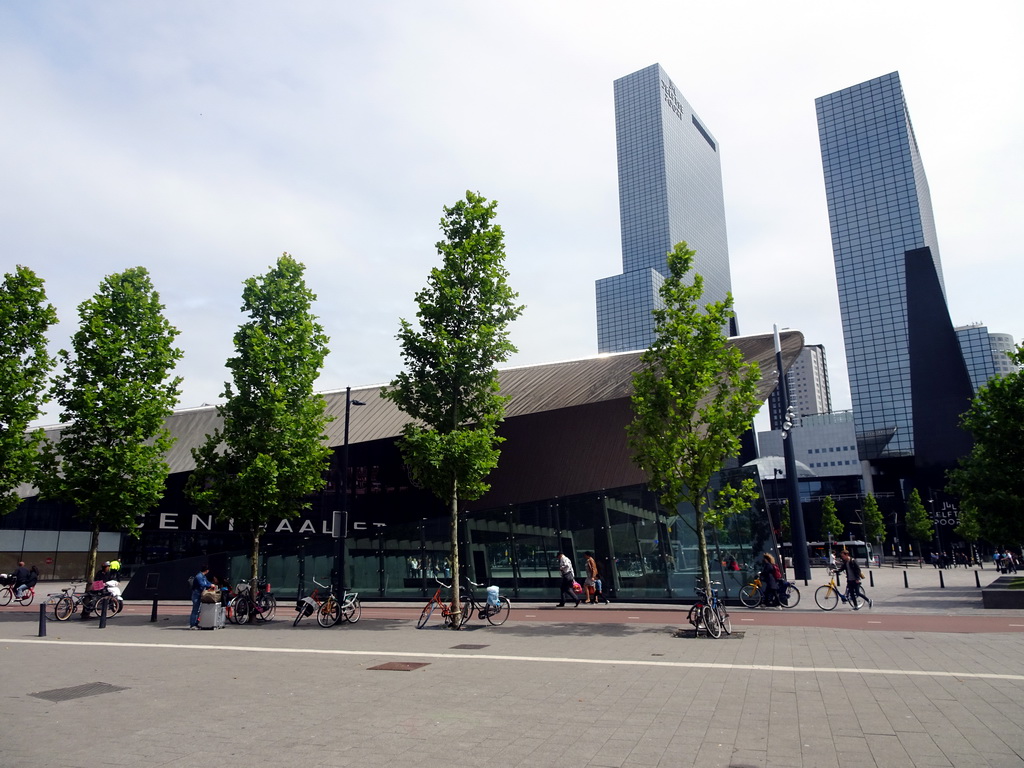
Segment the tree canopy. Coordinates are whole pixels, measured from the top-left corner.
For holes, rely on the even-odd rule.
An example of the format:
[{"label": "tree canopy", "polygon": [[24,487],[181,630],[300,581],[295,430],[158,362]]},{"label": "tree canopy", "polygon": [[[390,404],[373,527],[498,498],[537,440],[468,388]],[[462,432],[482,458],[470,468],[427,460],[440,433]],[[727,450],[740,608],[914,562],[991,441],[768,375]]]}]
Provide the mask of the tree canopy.
[{"label": "tree canopy", "polygon": [[310,308],[316,297],[304,284],[304,267],[286,252],[266,274],[244,281],[242,311],[251,318],[240,326],[234,337],[236,355],[226,361],[234,383],[226,383],[222,395],[226,401],[217,408],[224,425],[206,438],[205,444],[192,451],[197,465],[187,484],[186,493],[201,507],[223,519],[232,519],[235,529],[250,535],[250,561],[252,579],[258,575],[259,541],[270,520],[294,518],[311,505],[307,497],[324,486],[330,452],[324,431],[329,419],[323,397],[312,392],[327,353],[328,339]]},{"label": "tree canopy", "polygon": [[731,493],[719,494],[714,507],[710,500],[713,478],[727,460],[740,452],[740,438],[762,403],[756,388],[761,375],[758,365],[745,362],[741,350],[729,344],[724,330],[733,314],[731,297],[699,307],[703,292],[703,278],[692,271],[695,253],[682,241],[668,255],[668,273],[660,289],[661,306],[654,310],[655,341],[641,356],[642,369],[634,374],[632,402],[634,418],[627,431],[635,462],[648,475],[650,488],[658,493],[662,504],[675,511],[682,502],[693,505],[701,574],[704,584],[710,584],[705,525],[719,526],[724,516],[746,509],[758,493],[749,478]]},{"label": "tree canopy", "polygon": [[863,508],[865,536],[866,541],[871,542],[881,543],[884,539],[886,535],[886,528],[883,516],[879,506],[877,500],[873,494],[868,494],[865,499],[863,504]]},{"label": "tree canopy", "polygon": [[[962,418],[962,425],[973,435],[974,443],[971,453],[960,461],[960,466],[949,473],[949,490],[959,496],[962,508],[969,511],[981,537],[999,546],[1024,541],[1024,372],[1017,372],[995,377],[979,390],[970,408]],[[1024,345],[1019,345],[1009,357],[1019,366],[1024,366]]]},{"label": "tree canopy", "polygon": [[96,294],[78,306],[80,325],[72,340],[71,351],[61,349],[58,355],[64,369],[55,377],[52,389],[54,400],[60,404],[63,427],[55,444],[47,447],[47,457],[60,468],[41,477],[42,494],[75,504],[79,516],[91,523],[93,535],[85,576],[90,579],[94,570],[100,527],[139,535],[140,520],[163,496],[168,469],[164,456],[173,441],[164,423],[178,402],[180,378],[171,375],[182,353],[173,343],[179,332],[164,316],[164,308],[145,268],[137,267],[104,278]]},{"label": "tree canopy", "polygon": [[524,311],[516,302],[518,295],[508,286],[503,231],[495,222],[497,203],[467,190],[466,197],[445,210],[440,225],[444,238],[435,244],[443,264],[431,270],[426,287],[417,293],[417,325],[401,318],[398,336],[405,368],[382,394],[413,419],[404,429],[398,445],[413,476],[448,506],[451,519],[451,552],[454,606],[459,606],[458,510],[460,500],[475,500],[488,490],[487,475],[498,465],[500,438],[495,430],[502,419],[507,398],[500,395],[496,364],[507,360],[516,350],[509,338],[508,325]]},{"label": "tree canopy", "polygon": [[911,492],[908,500],[905,520],[907,532],[914,541],[918,542],[919,548],[921,543],[926,542],[931,543],[935,533],[933,525],[921,498],[919,491],[915,488]]},{"label": "tree canopy", "polygon": [[842,538],[844,527],[842,522],[837,514],[837,507],[834,499],[830,496],[826,496],[822,502],[821,535],[823,539],[829,537],[833,540],[837,540]]},{"label": "tree canopy", "polygon": [[44,438],[42,428],[29,433],[29,425],[39,416],[46,401],[47,380],[56,360],[47,352],[47,330],[58,321],[55,309],[47,300],[43,280],[27,267],[18,265],[14,272],[5,274],[0,290],[0,516],[13,511],[21,501],[16,489],[23,483],[36,483],[40,464],[40,446]]}]

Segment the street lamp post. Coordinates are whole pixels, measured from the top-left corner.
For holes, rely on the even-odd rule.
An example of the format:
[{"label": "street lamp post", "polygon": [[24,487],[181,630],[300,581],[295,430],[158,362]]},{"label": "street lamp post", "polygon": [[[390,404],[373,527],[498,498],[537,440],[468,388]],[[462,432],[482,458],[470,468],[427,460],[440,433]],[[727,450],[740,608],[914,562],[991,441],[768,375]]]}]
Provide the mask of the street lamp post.
[{"label": "street lamp post", "polygon": [[805,525],[800,498],[794,446],[790,430],[793,425],[788,386],[783,370],[782,352],[778,326],[774,327],[774,341],[778,374],[778,386],[782,410],[786,414],[786,425],[783,429],[783,444],[791,522],[794,575],[796,579],[802,579],[806,581],[810,579],[810,566],[807,548]]},{"label": "street lamp post", "polygon": [[364,406],[364,402],[351,399],[351,388],[346,386],[346,393],[343,443],[340,476],[338,486],[340,497],[339,510],[334,512],[333,533],[335,540],[334,567],[334,590],[339,600],[343,600],[345,592],[345,565],[346,543],[348,524],[348,490],[347,486],[349,463],[349,433],[351,406]]}]

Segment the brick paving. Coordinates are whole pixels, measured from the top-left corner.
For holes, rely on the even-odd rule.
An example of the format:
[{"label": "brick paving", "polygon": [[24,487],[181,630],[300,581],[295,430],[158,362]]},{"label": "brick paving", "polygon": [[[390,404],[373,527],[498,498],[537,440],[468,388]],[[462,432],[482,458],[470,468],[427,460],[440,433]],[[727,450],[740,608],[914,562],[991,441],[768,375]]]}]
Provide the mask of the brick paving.
[{"label": "brick paving", "polygon": [[[1019,631],[970,631],[993,618],[1024,626],[1024,612],[983,612],[972,571],[945,572],[946,590],[938,590],[934,568],[909,570],[912,589],[902,589],[902,570],[876,574],[874,611],[822,613],[813,604],[813,582],[795,612],[733,611],[735,635],[717,640],[680,631],[681,611],[647,606],[555,608],[549,603],[517,604],[507,625],[494,629],[475,619],[463,633],[444,631],[438,623],[418,632],[412,606],[367,606],[360,624],[323,629],[308,621],[293,629],[285,605],[278,620],[268,625],[189,633],[179,610],[168,607],[150,624],[148,605],[112,620],[103,631],[93,622],[48,623],[46,638],[39,638],[37,613],[0,609],[0,647],[4,664],[0,716],[7,727],[0,743],[0,767],[171,766],[502,766],[615,768],[633,766],[843,766],[1024,766],[1024,635]],[[868,622],[913,615],[945,618],[952,631],[869,630]],[[425,665],[410,671],[372,670],[391,661]],[[772,626],[803,616],[807,625]],[[95,685],[93,695],[81,696],[77,686]]]}]

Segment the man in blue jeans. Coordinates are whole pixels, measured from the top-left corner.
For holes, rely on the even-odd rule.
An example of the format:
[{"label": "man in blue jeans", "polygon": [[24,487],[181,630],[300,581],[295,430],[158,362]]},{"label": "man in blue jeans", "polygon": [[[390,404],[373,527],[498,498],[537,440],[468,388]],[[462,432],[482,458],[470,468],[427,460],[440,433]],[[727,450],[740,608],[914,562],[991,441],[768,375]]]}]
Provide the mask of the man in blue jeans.
[{"label": "man in blue jeans", "polygon": [[204,565],[195,576],[192,583],[192,600],[193,606],[190,618],[190,630],[199,630],[199,615],[201,603],[201,597],[204,590],[213,586],[207,576],[209,569],[209,565]]}]

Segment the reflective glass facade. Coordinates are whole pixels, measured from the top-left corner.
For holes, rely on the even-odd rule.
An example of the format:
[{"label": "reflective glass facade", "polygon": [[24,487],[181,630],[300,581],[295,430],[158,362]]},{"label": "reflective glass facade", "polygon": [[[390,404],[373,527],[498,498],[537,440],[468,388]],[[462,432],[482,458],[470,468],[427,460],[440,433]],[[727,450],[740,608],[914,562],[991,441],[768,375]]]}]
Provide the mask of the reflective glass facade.
[{"label": "reflective glass facade", "polygon": [[912,456],[915,452],[908,333],[905,252],[928,247],[941,287],[942,273],[928,187],[898,75],[894,72],[816,99],[816,108],[837,282],[853,406],[859,439],[871,435],[892,435],[882,450],[882,457]]},{"label": "reflective glass facade", "polygon": [[600,353],[646,349],[653,339],[653,319],[649,313],[658,303],[656,275],[667,275],[666,254],[681,240],[696,251],[696,270],[705,280],[704,302],[721,301],[731,289],[719,145],[659,64],[655,64],[615,81],[614,88],[623,274],[597,281],[598,344]]}]

